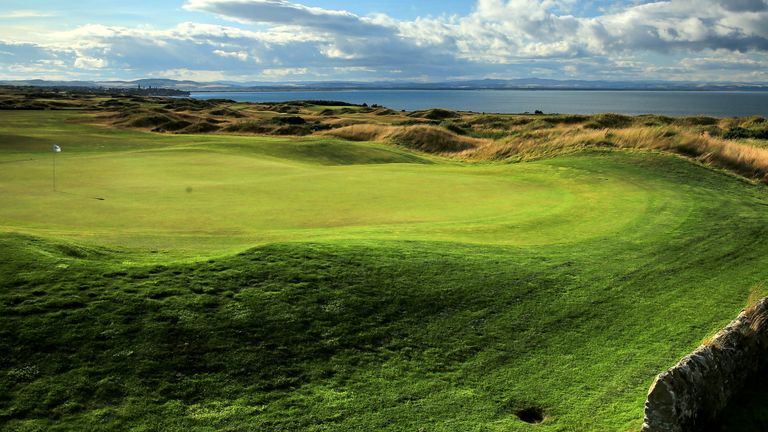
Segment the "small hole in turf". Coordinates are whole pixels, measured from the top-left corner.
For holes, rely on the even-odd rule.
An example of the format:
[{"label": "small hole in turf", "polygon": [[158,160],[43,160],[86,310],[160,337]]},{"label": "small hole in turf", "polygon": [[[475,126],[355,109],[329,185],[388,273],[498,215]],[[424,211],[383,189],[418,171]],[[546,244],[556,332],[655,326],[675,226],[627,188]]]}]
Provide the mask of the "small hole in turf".
[{"label": "small hole in turf", "polygon": [[544,414],[542,409],[537,407],[531,407],[519,410],[515,413],[518,418],[523,421],[529,423],[541,423],[544,418]]}]

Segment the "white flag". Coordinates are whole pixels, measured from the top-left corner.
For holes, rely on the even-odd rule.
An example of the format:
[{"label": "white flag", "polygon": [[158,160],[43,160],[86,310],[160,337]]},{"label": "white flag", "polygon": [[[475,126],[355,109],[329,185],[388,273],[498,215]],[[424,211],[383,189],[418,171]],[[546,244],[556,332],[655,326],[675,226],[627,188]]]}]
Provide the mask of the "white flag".
[{"label": "white flag", "polygon": [[55,153],[61,152],[61,147],[58,145],[54,144],[53,147],[53,152],[57,152]]}]

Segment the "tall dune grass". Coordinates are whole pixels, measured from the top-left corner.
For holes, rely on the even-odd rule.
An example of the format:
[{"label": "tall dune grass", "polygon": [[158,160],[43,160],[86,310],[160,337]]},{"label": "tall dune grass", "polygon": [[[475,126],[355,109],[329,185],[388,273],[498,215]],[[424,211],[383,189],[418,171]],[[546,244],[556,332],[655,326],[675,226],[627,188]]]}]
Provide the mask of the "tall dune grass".
[{"label": "tall dune grass", "polygon": [[339,128],[324,132],[325,134],[354,141],[386,141],[422,151],[441,154],[467,151],[487,144],[487,140],[463,136],[437,126],[425,125],[399,126],[388,126],[373,124],[361,124]]},{"label": "tall dune grass", "polygon": [[729,170],[751,179],[768,183],[768,148],[719,138],[691,127],[674,124],[625,126],[624,121],[619,128],[594,129],[594,122],[582,127],[564,123],[558,124],[550,123],[551,127],[539,128],[537,124],[527,123],[517,130],[513,129],[504,137],[499,139],[484,139],[461,135],[441,127],[430,125],[392,126],[373,124],[360,124],[343,127],[324,132],[329,135],[355,141],[384,141],[431,153],[446,154],[468,159],[525,161],[590,150],[623,149],[651,150],[675,153],[711,166]]},{"label": "tall dune grass", "polygon": [[599,130],[566,126],[560,126],[554,128],[516,134],[459,152],[461,157],[492,160],[500,160],[509,159],[522,161],[549,157],[592,149],[637,149],[670,152],[691,158],[711,166],[730,170],[748,178],[768,183],[768,148],[750,145],[715,137],[680,126],[635,126],[618,129],[607,129]]},{"label": "tall dune grass", "polygon": [[759,283],[752,288],[748,297],[745,309],[746,314],[751,317],[752,321],[750,327],[754,332],[763,332],[768,324],[768,310],[759,307],[761,302],[768,294],[765,283]]},{"label": "tall dune grass", "polygon": [[[762,117],[720,118],[701,116],[676,118],[657,115],[630,116],[608,113],[589,115],[490,115],[434,109],[403,114],[381,108],[371,111],[349,108],[332,111],[333,117],[318,115],[305,103],[261,107],[267,111],[236,111],[226,104],[210,104],[193,107],[177,106],[126,108],[109,118],[112,124],[124,127],[148,129],[159,132],[207,133],[219,131],[223,132],[286,135],[324,134],[355,141],[383,141],[421,151],[466,159],[524,161],[589,150],[630,149],[649,150],[675,153],[711,166],[729,170],[747,178],[768,183],[768,138],[768,120]],[[301,125],[280,125],[276,120],[284,120],[285,111],[300,115]]]}]

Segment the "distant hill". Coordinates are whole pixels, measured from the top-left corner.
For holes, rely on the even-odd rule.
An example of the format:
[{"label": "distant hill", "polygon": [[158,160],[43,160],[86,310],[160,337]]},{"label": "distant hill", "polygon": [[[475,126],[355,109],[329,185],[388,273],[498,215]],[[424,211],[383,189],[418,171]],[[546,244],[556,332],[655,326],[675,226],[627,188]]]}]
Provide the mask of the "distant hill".
[{"label": "distant hill", "polygon": [[187,80],[157,79],[143,79],[128,81],[117,80],[107,81],[65,81],[29,80],[12,80],[0,81],[0,85],[52,87],[134,88],[143,87],[163,88],[187,91],[270,91],[315,90],[378,89],[427,89],[431,90],[444,89],[494,89],[567,90],[688,90],[711,91],[768,91],[768,83],[712,82],[678,81],[618,81],[596,80],[561,80],[533,78],[507,80],[497,79],[461,80],[438,82],[382,81],[367,82],[351,81],[314,81],[277,83],[256,81],[248,82],[220,81],[214,82],[199,82]]}]

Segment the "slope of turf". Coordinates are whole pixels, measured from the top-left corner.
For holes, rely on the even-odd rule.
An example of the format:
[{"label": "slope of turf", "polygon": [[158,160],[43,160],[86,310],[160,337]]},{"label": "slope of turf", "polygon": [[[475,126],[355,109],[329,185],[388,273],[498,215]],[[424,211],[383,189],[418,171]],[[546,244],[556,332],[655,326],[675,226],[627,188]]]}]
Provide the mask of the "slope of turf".
[{"label": "slope of turf", "polygon": [[[52,158],[46,146],[20,145],[38,152],[6,152],[0,161],[7,161],[0,172],[0,229],[117,246],[158,250],[183,251],[189,255],[221,252],[274,241],[346,238],[436,240],[489,243],[534,244],[579,240],[622,230],[636,219],[657,217],[648,207],[650,191],[629,178],[634,168],[629,164],[618,165],[600,156],[586,166],[542,162],[538,164],[464,166],[456,163],[434,163],[398,149],[375,144],[311,140],[296,141],[269,138],[174,136],[129,132],[102,140],[103,128],[63,121],[61,113],[43,114],[40,128],[29,128],[35,115],[15,113],[5,125],[5,130],[23,129],[25,136],[51,143],[64,136],[72,142],[59,141],[65,151],[56,157],[58,193],[51,192]],[[672,196],[675,190],[659,190],[652,194]],[[351,154],[359,155],[367,164],[356,164]],[[390,154],[386,164],[382,163],[381,154]],[[332,157],[340,164],[325,164]],[[306,155],[321,155],[310,161]],[[597,175],[590,169],[606,171]]]},{"label": "slope of turf", "polygon": [[[768,199],[765,189],[672,157],[643,153],[595,153],[513,165],[464,165],[403,153],[399,163],[338,165],[283,149],[253,150],[294,144],[280,139],[173,136],[109,131],[108,143],[97,150],[99,129],[40,112],[40,130],[28,131],[0,121],[0,134],[27,137],[27,145],[0,142],[0,226],[0,383],[0,425],[7,430],[226,430],[626,431],[639,428],[645,394],[652,379],[738,313],[751,287],[767,277]],[[62,179],[63,195],[50,192],[43,176],[50,160],[13,162],[42,157],[26,147],[55,140],[58,129],[75,128],[81,138],[60,162],[79,176]],[[524,408],[541,408],[545,421],[535,426],[514,415]],[[367,143],[342,143],[358,152],[399,150]],[[152,248],[168,248],[168,256],[149,253]],[[105,201],[82,199],[96,194]]]}]

